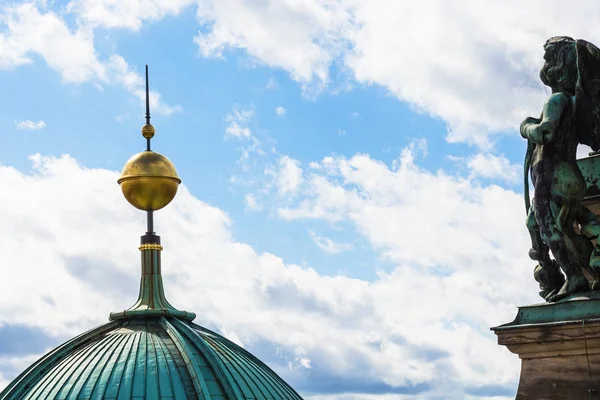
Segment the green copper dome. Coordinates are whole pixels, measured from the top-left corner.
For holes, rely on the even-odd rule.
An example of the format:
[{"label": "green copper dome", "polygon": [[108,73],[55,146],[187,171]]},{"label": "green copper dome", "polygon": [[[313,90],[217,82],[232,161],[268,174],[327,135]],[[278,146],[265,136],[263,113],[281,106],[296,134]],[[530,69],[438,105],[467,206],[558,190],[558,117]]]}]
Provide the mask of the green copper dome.
[{"label": "green copper dome", "polygon": [[83,334],[58,347],[39,360],[12,382],[0,395],[0,399],[176,399],[232,399],[302,399],[299,395],[267,366],[242,348],[221,336],[197,325],[174,318],[144,318],[119,319]]},{"label": "green copper dome", "polygon": [[[142,269],[139,299],[130,309],[110,314],[111,322],[81,335],[49,352],[20,375],[0,395],[0,400],[93,399],[178,399],[231,400],[244,399],[303,400],[299,395],[267,366],[244,349],[216,333],[192,323],[195,314],[175,309],[165,298],[161,270],[159,236],[149,235],[157,243],[145,243],[140,246]],[[149,240],[146,234],[141,240]]]},{"label": "green copper dome", "polygon": [[[178,310],[166,300],[161,271],[161,238],[153,230],[153,207],[147,207],[147,231],[141,238],[141,279],[138,299],[130,309],[111,313],[110,322],[77,337],[51,351],[27,369],[0,393],[0,400],[101,399],[134,400],[147,399],[165,399],[236,400],[240,399],[303,400],[299,395],[267,366],[251,354],[227,339],[191,322],[197,316],[191,312]],[[139,193],[146,193],[145,201],[152,202],[155,192],[164,195],[160,190],[145,190],[149,187],[156,189],[155,181],[139,180]],[[147,95],[146,129],[143,134],[147,141],[147,151],[151,151],[150,142],[155,130],[149,124],[148,96]],[[151,178],[161,178],[165,176],[154,174]],[[148,78],[146,66],[146,84]]]}]

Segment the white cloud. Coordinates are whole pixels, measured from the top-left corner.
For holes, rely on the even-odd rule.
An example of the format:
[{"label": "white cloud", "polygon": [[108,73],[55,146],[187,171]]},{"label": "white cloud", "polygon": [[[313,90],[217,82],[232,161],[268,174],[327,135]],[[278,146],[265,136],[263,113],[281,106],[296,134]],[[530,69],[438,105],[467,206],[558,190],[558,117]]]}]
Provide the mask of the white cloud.
[{"label": "white cloud", "polygon": [[[401,152],[401,158],[410,163],[414,162],[415,158],[424,157],[428,156],[428,146],[426,138],[416,138],[411,140],[407,147],[404,148]],[[388,148],[387,152],[389,153],[392,150]],[[397,161],[394,161],[394,165],[396,165]]]},{"label": "white cloud", "polygon": [[26,56],[28,49],[14,39],[3,34],[0,34],[0,69],[11,69],[17,66],[33,62],[30,58]]},{"label": "white cloud", "polygon": [[[34,1],[19,5],[9,6],[0,12],[0,22],[7,26],[7,34],[0,34],[0,68],[8,69],[31,62],[30,54],[40,55],[49,67],[59,73],[64,83],[77,83],[92,82],[100,91],[104,90],[100,83],[118,83],[145,103],[144,81],[140,74],[133,70],[119,54],[113,54],[106,63],[99,60],[94,45],[94,33],[92,27],[78,24],[76,29],[70,28],[63,17],[52,11],[41,12]],[[168,115],[181,110],[180,106],[170,106],[161,101],[159,92],[150,91],[150,102],[154,112]],[[109,2],[85,2],[90,7],[100,7],[101,3],[106,6]],[[131,4],[133,2],[117,2]]]},{"label": "white cloud", "polygon": [[[255,176],[250,176],[250,172],[256,169],[257,165],[260,161],[260,159],[252,156],[265,156],[266,152],[262,149],[260,140],[253,135],[250,125],[254,116],[254,112],[252,108],[248,109],[240,109],[238,105],[235,105],[231,113],[225,116],[224,121],[226,123],[224,135],[224,139],[235,139],[239,144],[238,149],[240,156],[236,163],[240,166],[244,176],[242,177],[237,176],[231,178],[233,183],[248,185],[255,180]],[[245,199],[247,209],[252,211],[252,205],[259,205],[259,200],[254,197],[249,199]],[[251,201],[256,200],[256,204]]]},{"label": "white cloud", "polygon": [[[547,25],[557,29],[552,15],[547,15],[550,8],[546,7],[536,19],[539,29],[532,34],[531,26],[520,23],[531,10],[544,8],[535,1],[523,7],[504,2],[490,6],[461,0],[451,5],[441,0],[433,0],[417,3],[399,3],[392,0],[379,0],[368,4],[353,3],[357,5],[355,17],[360,27],[354,36],[354,46],[344,59],[360,82],[381,84],[416,108],[439,117],[449,123],[450,141],[467,141],[483,146],[489,145],[489,132],[518,128],[518,123],[529,113],[538,113],[544,93],[538,80],[536,71],[543,63],[541,56],[543,42],[555,32],[548,32]],[[392,27],[396,27],[396,35],[387,34]],[[475,19],[477,24],[466,27]],[[452,12],[459,9],[460,13]]]},{"label": "white cloud", "polygon": [[344,136],[347,132],[343,129],[339,128],[337,132],[338,136]]},{"label": "white cloud", "polygon": [[200,0],[198,11],[198,20],[204,28],[198,34],[195,39],[203,55],[209,57],[221,57],[227,48],[244,48],[256,60],[269,66],[283,68],[291,74],[293,78],[303,83],[314,83],[318,86],[328,81],[329,65],[336,54],[341,52],[346,42],[340,33],[349,25],[350,11],[339,2],[325,2],[318,0],[308,0],[302,3],[291,1],[269,1],[249,3],[235,0],[222,1]]},{"label": "white cloud", "polygon": [[[329,178],[313,176],[309,184],[313,195],[300,200],[301,208],[314,217],[318,207],[351,222],[385,256],[399,265],[392,271],[379,273],[373,282],[339,276],[321,276],[314,269],[288,264],[271,253],[256,253],[249,245],[233,241],[227,214],[194,198],[183,185],[173,203],[156,215],[155,225],[164,242],[163,268],[167,295],[175,306],[198,313],[197,323],[222,330],[248,349],[267,360],[272,367],[302,393],[323,391],[326,386],[353,383],[355,399],[369,399],[359,391],[376,383],[382,389],[421,384],[425,391],[405,398],[422,399],[445,398],[466,399],[465,388],[515,386],[519,367],[518,358],[498,346],[487,327],[512,319],[516,304],[529,303],[537,296],[526,255],[527,242],[522,221],[520,196],[497,187],[477,187],[444,175],[427,173],[404,159],[395,172],[363,155],[351,159],[331,158],[321,169]],[[139,274],[137,244],[144,227],[144,216],[125,202],[116,183],[119,172],[84,168],[70,157],[50,158],[35,155],[33,172],[25,174],[7,166],[0,167],[0,184],[13,190],[0,192],[0,245],[10,250],[0,292],[0,324],[26,324],[38,332],[72,336],[107,320],[108,313],[133,304],[137,294]],[[0,370],[6,370],[6,361],[0,358]],[[39,264],[38,253],[43,252],[45,263]],[[446,273],[433,273],[436,266]],[[99,231],[111,233],[98,236]]]},{"label": "white cloud", "polygon": [[296,363],[306,369],[311,369],[311,362],[310,358],[306,357],[306,352],[300,347],[296,347],[294,351],[295,355],[295,359]]},{"label": "white cloud", "polygon": [[254,194],[250,193],[244,196],[244,202],[247,210],[254,211],[258,211],[262,210],[262,206],[256,198]]},{"label": "white cloud", "polygon": [[[348,159],[341,157],[327,157],[321,163],[321,168],[313,169],[295,206],[277,207],[278,215],[287,220],[310,219],[351,223],[383,257],[398,266],[392,273],[380,273],[379,278],[385,282],[389,279],[404,283],[398,288],[402,304],[411,304],[403,310],[401,321],[409,321],[414,328],[403,332],[403,337],[429,344],[437,343],[449,353],[448,360],[462,381],[454,385],[484,386],[491,384],[490,377],[502,376],[499,381],[508,382],[516,378],[519,368],[517,359],[512,359],[507,350],[498,347],[494,337],[486,328],[513,319],[517,304],[528,304],[538,301],[536,285],[531,274],[532,263],[526,255],[529,241],[524,223],[523,199],[520,195],[494,185],[484,186],[471,182],[466,178],[452,177],[440,171],[433,174],[416,166],[411,150],[406,149],[393,168],[365,155],[358,155]],[[485,359],[495,359],[494,363],[477,363],[466,354],[486,354]]]},{"label": "white cloud", "polygon": [[16,121],[15,120],[17,129],[22,130],[38,130],[42,129],[46,127],[46,123],[42,120],[37,121],[37,122],[30,120],[23,120],[21,121]]},{"label": "white cloud", "polygon": [[245,126],[241,126],[239,122],[235,121],[230,121],[225,131],[227,137],[243,138],[247,138],[251,137],[251,130]]},{"label": "white cloud", "polygon": [[130,114],[129,113],[125,113],[125,114],[118,115],[115,117],[115,121],[120,122],[118,123],[123,123],[126,119],[130,118]]},{"label": "white cloud", "polygon": [[278,165],[275,169],[271,168],[267,168],[265,172],[273,177],[275,182],[275,185],[280,195],[293,195],[303,182],[303,171],[298,160],[293,159],[288,156],[281,156],[278,161]]},{"label": "white cloud", "polygon": [[[518,359],[496,344],[496,339],[488,328],[513,319],[517,304],[539,303],[536,284],[531,275],[532,264],[527,255],[529,241],[523,221],[524,216],[522,198],[518,193],[492,185],[483,185],[465,177],[450,176],[441,171],[434,173],[421,169],[416,163],[417,155],[427,154],[427,142],[421,139],[411,143],[391,167],[366,155],[358,155],[348,159],[341,157],[326,157],[320,162],[311,162],[308,170],[302,174],[303,181],[294,192],[296,199],[282,206],[278,199],[266,199],[265,208],[274,206],[278,215],[287,220],[324,220],[338,227],[350,225],[370,243],[375,250],[396,267],[387,272],[379,271],[379,279],[367,291],[377,304],[391,300],[379,296],[379,290],[397,291],[399,304],[410,304],[394,317],[390,309],[381,310],[383,316],[409,322],[411,327],[397,332],[405,339],[448,352],[441,358],[415,367],[425,373],[436,377],[456,374],[449,387],[445,386],[444,398],[461,399],[469,398],[464,391],[465,387],[488,387],[493,395],[491,376],[500,376],[498,385],[509,387],[517,381]],[[374,336],[373,342],[382,354],[400,354],[398,346],[393,340]],[[309,231],[309,235],[325,249],[336,249],[335,242]],[[485,359],[495,359],[494,363],[483,364],[475,361],[475,354],[485,354]],[[430,398],[428,393],[405,398]],[[395,289],[384,284],[394,281],[398,285]],[[312,353],[308,352],[313,368],[316,364]],[[348,396],[366,400],[367,395]],[[389,332],[386,327],[376,332]]]},{"label": "white cloud", "polygon": [[497,179],[512,183],[518,182],[523,177],[523,169],[522,165],[513,164],[503,155],[498,156],[488,153],[487,154],[479,153],[468,159],[467,164],[471,172],[474,177],[479,176],[484,178]]},{"label": "white cloud", "polygon": [[274,78],[270,77],[265,87],[266,90],[274,90],[278,88],[278,85]]},{"label": "white cloud", "polygon": [[[399,264],[426,267],[435,267],[441,265],[452,270],[463,270],[473,260],[507,260],[508,255],[520,259],[527,244],[527,237],[523,222],[522,199],[520,195],[495,185],[483,186],[473,183],[469,179],[449,176],[442,171],[433,174],[420,169],[414,162],[413,152],[406,148],[393,169],[365,155],[358,155],[348,159],[340,157],[327,157],[321,162],[322,170],[313,170],[307,182],[308,189],[304,190],[297,206],[278,209],[280,216],[287,219],[310,218],[324,219],[335,222],[349,220],[355,223],[359,229],[385,256]],[[435,243],[435,252],[429,249]]]},{"label": "white cloud", "polygon": [[252,138],[252,133],[250,129],[247,125],[249,121],[253,116],[254,113],[253,110],[241,110],[235,106],[233,112],[225,117],[225,121],[227,125],[225,129],[225,137],[228,138],[244,139],[248,139]]},{"label": "white cloud", "polygon": [[[146,95],[145,88],[145,78],[139,73],[130,67],[123,57],[115,54],[111,56],[108,64],[111,73],[114,80],[139,99],[141,103],[145,104],[145,99]],[[169,106],[161,101],[161,95],[153,90],[149,90],[149,100],[151,113],[157,113],[165,115],[171,115],[172,113],[181,111],[181,107],[177,105],[173,106]]]},{"label": "white cloud", "polygon": [[281,116],[283,116],[287,111],[287,109],[282,106],[279,106],[275,108],[275,111],[276,115]]},{"label": "white cloud", "polygon": [[225,328],[221,327],[220,331],[222,335],[226,337],[230,340],[236,344],[241,347],[244,347],[244,344],[235,332],[236,331],[229,331]]},{"label": "white cloud", "polygon": [[84,27],[80,27],[76,30],[71,30],[60,16],[52,12],[40,13],[34,2],[6,7],[0,17],[0,21],[7,25],[7,34],[0,39],[0,50],[8,49],[9,58],[6,62],[6,55],[0,57],[0,64],[10,67],[28,62],[27,54],[32,53],[39,54],[50,68],[60,73],[64,82],[73,83],[87,82],[91,79],[106,80],[104,67],[97,59],[93,41],[93,31]]},{"label": "white cloud", "polygon": [[[201,29],[194,39],[205,57],[222,57],[226,49],[244,49],[254,61],[285,70],[308,91],[325,87],[329,83],[331,66],[338,65],[358,82],[381,85],[416,109],[440,118],[448,124],[450,141],[466,141],[488,149],[493,142],[492,134],[516,129],[525,116],[538,114],[546,92],[536,75],[542,64],[542,45],[548,37],[561,32],[593,41],[600,36],[600,28],[579,21],[600,15],[600,7],[590,0],[583,0],[576,5],[557,3],[549,8],[543,0],[532,1],[524,5],[514,0],[486,5],[465,0],[456,0],[451,6],[442,0],[411,3],[389,0],[324,2],[320,0],[307,0],[300,5],[291,0],[258,2],[199,0],[197,14]],[[1,17],[8,31],[0,36],[0,68],[11,68],[31,61],[30,55],[40,54],[49,66],[59,72],[65,82],[106,81],[105,65],[98,60],[94,46],[93,27],[138,29],[144,21],[155,21],[167,15],[177,15],[193,1],[139,0],[125,2],[113,0],[73,0],[65,9],[80,21],[76,28],[70,29],[60,15],[52,12],[40,13],[34,2],[8,7]],[[266,87],[273,87],[271,79]]]},{"label": "white cloud", "polygon": [[329,70],[334,63],[341,63],[360,83],[380,85],[419,110],[447,121],[450,141],[465,141],[489,148],[491,133],[517,129],[519,122],[529,115],[538,115],[546,92],[539,80],[537,72],[543,63],[542,46],[548,37],[561,33],[600,42],[600,27],[593,24],[581,24],[582,20],[600,18],[600,7],[592,0],[580,1],[576,5],[566,2],[549,5],[543,0],[530,1],[526,4],[515,0],[490,4],[463,0],[448,2],[444,0],[429,0],[421,2],[399,2],[395,0],[344,0],[332,3],[315,0],[307,0],[300,5],[290,0],[254,2],[202,0],[197,16],[205,28],[195,37],[204,56],[221,56],[227,48],[244,48],[251,57],[269,66],[282,68],[302,84],[313,82],[320,87],[329,80]]},{"label": "white cloud", "polygon": [[446,158],[447,159],[454,162],[462,162],[464,161],[464,157],[457,156],[451,155],[447,155]]},{"label": "white cloud", "polygon": [[320,236],[314,233],[314,231],[310,230],[309,235],[312,241],[324,252],[328,254],[338,254],[352,249],[353,247],[350,243],[343,243],[337,242],[329,238]]},{"label": "white cloud", "polygon": [[188,6],[195,2],[192,0],[129,0],[125,1],[115,0],[73,0],[68,4],[66,8],[68,12],[75,13],[83,23],[93,26],[101,26],[107,28],[125,28],[137,31],[141,28],[143,21],[154,21],[159,20],[168,15],[177,15]]},{"label": "white cloud", "polygon": [[[7,372],[11,373],[19,373],[24,370],[44,355],[43,354],[31,354],[27,355],[17,354],[18,355],[10,354],[6,355],[0,354],[0,391],[9,384],[13,377],[14,376],[6,376]],[[0,322],[0,329],[4,328]]]}]

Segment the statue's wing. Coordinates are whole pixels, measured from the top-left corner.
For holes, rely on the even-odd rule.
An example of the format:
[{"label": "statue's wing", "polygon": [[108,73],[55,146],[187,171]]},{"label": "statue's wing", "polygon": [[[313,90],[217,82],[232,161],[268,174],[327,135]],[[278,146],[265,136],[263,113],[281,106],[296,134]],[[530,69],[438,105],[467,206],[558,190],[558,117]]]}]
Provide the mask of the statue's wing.
[{"label": "statue's wing", "polygon": [[575,108],[574,112],[576,127],[579,137],[579,142],[589,146],[595,151],[600,150],[600,50],[594,45],[584,40],[577,40],[576,45],[578,78],[576,87]]}]

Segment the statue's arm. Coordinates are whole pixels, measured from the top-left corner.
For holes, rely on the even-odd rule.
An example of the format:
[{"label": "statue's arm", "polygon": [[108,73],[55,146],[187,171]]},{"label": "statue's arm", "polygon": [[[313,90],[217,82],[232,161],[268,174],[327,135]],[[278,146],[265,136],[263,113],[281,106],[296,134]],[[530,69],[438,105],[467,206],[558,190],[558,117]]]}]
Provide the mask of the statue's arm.
[{"label": "statue's arm", "polygon": [[544,106],[541,119],[530,117],[523,121],[520,127],[521,136],[537,144],[546,144],[552,142],[555,138],[563,111],[569,106],[569,98],[565,95],[561,93],[555,93],[547,100]]}]

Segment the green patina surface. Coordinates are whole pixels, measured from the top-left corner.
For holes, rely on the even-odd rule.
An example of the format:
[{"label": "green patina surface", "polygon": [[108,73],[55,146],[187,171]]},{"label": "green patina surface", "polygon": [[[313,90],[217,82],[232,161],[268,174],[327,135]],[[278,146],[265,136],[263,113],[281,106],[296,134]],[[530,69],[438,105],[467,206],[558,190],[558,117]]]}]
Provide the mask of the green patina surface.
[{"label": "green patina surface", "polygon": [[299,395],[266,365],[248,352],[220,335],[192,323],[173,318],[144,318],[120,319],[86,333],[60,346],[39,360],[10,384],[0,395],[1,400],[26,399],[211,399],[216,400],[233,399],[302,399]]},{"label": "green patina surface", "polygon": [[512,329],[526,325],[541,324],[551,324],[595,319],[600,318],[600,293],[596,291],[579,294],[575,294],[559,302],[553,303],[545,303],[519,307],[519,311],[515,320],[509,323],[491,329],[495,331],[506,329]]},{"label": "green patina surface", "polygon": [[114,312],[110,314],[110,320],[135,317],[148,317],[152,316],[161,317],[174,317],[192,321],[196,317],[195,313],[178,310],[169,303],[165,296],[161,271],[161,251],[155,248],[141,251],[141,274],[140,289],[138,299],[134,305],[128,309],[120,312]]},{"label": "green patina surface", "polygon": [[[539,115],[527,117],[520,125],[521,136],[527,140],[527,148],[524,164],[524,189],[528,228],[532,245],[528,256],[539,264],[534,268],[534,277],[540,286],[540,296],[550,302],[556,302],[577,293],[600,288],[600,249],[591,243],[600,236],[600,221],[583,203],[589,183],[597,189],[595,161],[577,163],[576,158],[578,144],[588,144],[594,152],[600,149],[600,50],[590,42],[565,36],[557,36],[547,40],[544,46],[544,63],[540,72],[540,80],[553,91],[545,102]],[[534,188],[533,199],[529,195],[529,176]],[[586,170],[587,180],[581,170],[581,166]],[[574,226],[582,227],[579,231]]]},{"label": "green patina surface", "polygon": [[593,156],[577,160],[577,163],[586,183],[586,189],[584,201],[590,199],[600,195],[600,155],[595,155]]}]

